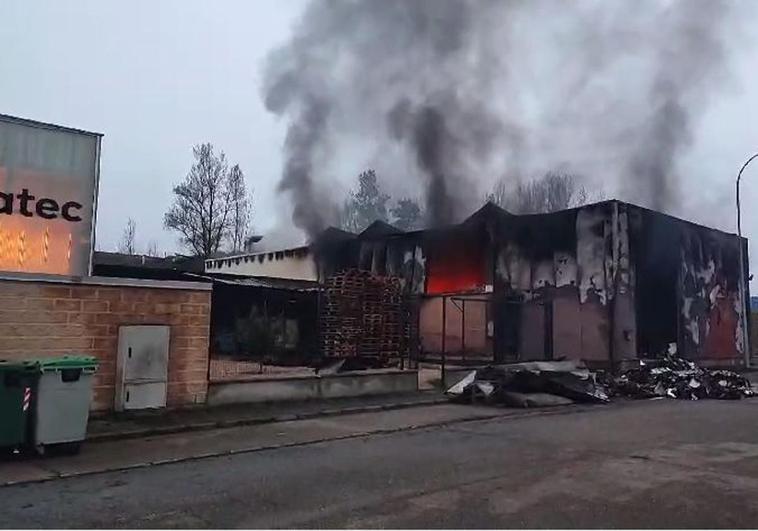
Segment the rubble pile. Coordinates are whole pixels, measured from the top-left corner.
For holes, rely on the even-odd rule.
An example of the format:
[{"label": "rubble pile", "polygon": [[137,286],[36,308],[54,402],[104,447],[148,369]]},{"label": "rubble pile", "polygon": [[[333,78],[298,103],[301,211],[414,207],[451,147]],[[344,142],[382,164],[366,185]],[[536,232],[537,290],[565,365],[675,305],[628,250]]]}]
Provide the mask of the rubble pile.
[{"label": "rubble pile", "polygon": [[561,405],[574,402],[608,402],[609,396],[606,387],[598,382],[594,374],[581,364],[570,361],[558,362],[532,362],[501,366],[490,366],[472,371],[462,380],[446,392],[452,399],[474,401],[480,400],[523,407]]},{"label": "rubble pile", "polygon": [[447,390],[446,395],[457,401],[497,403],[520,407],[539,407],[569,404],[573,402],[607,402],[614,396],[641,399],[663,397],[678,399],[737,399],[754,396],[749,380],[733,371],[705,369],[690,361],[668,355],[660,360],[640,361],[638,366],[614,377],[604,372],[592,372],[579,362],[570,361],[521,363],[503,366],[490,366],[472,371],[459,382]]},{"label": "rubble pile", "polygon": [[635,398],[644,398],[663,397],[693,400],[709,398],[714,399],[738,399],[755,395],[748,379],[733,371],[725,370],[711,370],[697,366],[694,362],[668,355],[659,360],[640,361],[639,367],[628,370],[613,380],[613,390],[614,394]]}]

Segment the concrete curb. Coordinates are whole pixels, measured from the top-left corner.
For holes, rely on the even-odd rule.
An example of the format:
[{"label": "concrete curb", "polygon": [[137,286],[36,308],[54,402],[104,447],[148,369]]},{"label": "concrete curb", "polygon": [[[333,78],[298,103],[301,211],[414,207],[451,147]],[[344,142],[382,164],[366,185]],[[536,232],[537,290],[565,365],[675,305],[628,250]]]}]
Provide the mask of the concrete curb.
[{"label": "concrete curb", "polygon": [[68,473],[55,473],[49,477],[11,481],[0,483],[0,488],[49,482],[50,481],[146,468],[163,465],[198,461],[212,458],[306,446],[327,442],[347,440],[377,435],[386,435],[400,432],[421,430],[500,418],[509,419],[518,419],[532,417],[560,415],[574,413],[584,413],[602,410],[609,406],[576,404],[555,408],[532,410],[520,409],[456,419],[400,427],[358,432],[345,435],[327,437],[299,442],[288,442],[279,444],[245,447],[219,452],[211,452],[189,456],[142,462],[102,469]]},{"label": "concrete curb", "polygon": [[86,442],[101,442],[130,439],[172,434],[254,425],[337,416],[352,414],[402,409],[419,406],[425,406],[448,403],[450,399],[440,396],[421,400],[389,403],[328,409],[303,413],[283,414],[264,417],[255,417],[227,420],[198,422],[183,425],[156,427],[113,433],[92,434],[87,437]]}]

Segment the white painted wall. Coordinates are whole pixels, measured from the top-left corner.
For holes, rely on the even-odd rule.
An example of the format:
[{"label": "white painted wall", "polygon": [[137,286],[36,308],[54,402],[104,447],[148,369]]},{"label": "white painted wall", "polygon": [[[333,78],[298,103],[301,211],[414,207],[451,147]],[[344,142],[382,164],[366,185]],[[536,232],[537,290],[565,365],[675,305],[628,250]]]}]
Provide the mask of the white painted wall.
[{"label": "white painted wall", "polygon": [[251,253],[216,259],[205,260],[205,269],[206,273],[217,273],[292,279],[318,281],[316,264],[310,249],[303,247],[279,251]]}]

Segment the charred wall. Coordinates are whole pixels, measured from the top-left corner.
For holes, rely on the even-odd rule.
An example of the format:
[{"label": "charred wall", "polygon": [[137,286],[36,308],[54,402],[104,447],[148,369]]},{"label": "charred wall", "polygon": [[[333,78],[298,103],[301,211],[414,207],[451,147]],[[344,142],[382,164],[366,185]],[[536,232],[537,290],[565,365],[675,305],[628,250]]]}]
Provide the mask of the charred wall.
[{"label": "charred wall", "polygon": [[732,359],[741,361],[744,350],[744,333],[740,316],[742,301],[739,286],[741,271],[739,259],[739,241],[737,237],[698,227],[683,226],[681,240],[680,291],[680,341],[684,354],[693,359],[715,360]]},{"label": "charred wall", "polygon": [[[508,221],[499,231],[496,292],[523,301],[520,307],[503,307],[501,312],[519,313],[518,357],[522,359],[573,358],[602,361],[623,359],[635,356],[633,284],[635,277],[629,254],[629,215],[626,204],[611,201],[550,214],[523,216]],[[501,321],[498,328],[503,331],[501,344],[513,344],[513,326]]]},{"label": "charred wall", "polygon": [[[548,214],[513,216],[493,206],[485,207],[461,224],[444,229],[371,237],[357,237],[342,245],[340,252],[331,254],[331,269],[353,267],[402,278],[404,293],[427,300],[421,306],[421,334],[430,349],[441,348],[443,322],[461,330],[487,331],[481,345],[497,361],[562,358],[614,363],[663,353],[670,343],[677,343],[682,354],[692,359],[740,361],[745,340],[738,310],[743,303],[739,293],[739,245],[737,237],[626,203],[608,201]],[[477,312],[477,318],[460,315],[436,298],[474,294],[487,300]],[[460,331],[445,333],[445,346],[467,351]]]},{"label": "charred wall", "polygon": [[747,275],[740,267],[739,245],[747,245],[744,239],[741,243],[737,236],[697,225],[638,207],[634,207],[633,253],[639,280],[636,289],[637,333],[640,357],[659,355],[667,349],[669,343],[676,343],[680,354],[690,359],[711,363],[732,365],[742,363],[745,337],[740,317],[740,306],[745,304],[740,295],[740,275]]},{"label": "charred wall", "polygon": [[362,238],[356,237],[322,248],[318,255],[321,282],[334,274],[351,269],[370,271],[376,274],[396,277],[401,280],[404,294],[423,294],[426,286],[426,255],[424,251],[422,233],[409,233],[390,237]]}]

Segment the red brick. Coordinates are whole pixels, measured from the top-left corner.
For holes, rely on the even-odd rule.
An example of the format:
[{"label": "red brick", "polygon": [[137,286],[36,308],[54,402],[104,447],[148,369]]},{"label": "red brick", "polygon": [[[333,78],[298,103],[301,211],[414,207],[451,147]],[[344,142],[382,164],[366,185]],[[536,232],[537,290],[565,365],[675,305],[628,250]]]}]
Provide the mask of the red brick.
[{"label": "red brick", "polygon": [[9,323],[7,324],[0,324],[0,338],[7,338],[21,336],[30,336],[39,335],[39,330],[46,331],[49,325],[34,325],[26,323]]},{"label": "red brick", "polygon": [[82,325],[72,324],[62,324],[32,325],[25,325],[29,327],[26,337],[47,337],[51,338],[70,337],[80,337],[84,335],[84,328]]},{"label": "red brick", "polygon": [[188,338],[188,345],[189,347],[203,350],[207,350],[209,345],[209,337],[195,337],[191,338]]},{"label": "red brick", "polygon": [[34,298],[28,298],[27,301],[27,309],[32,310],[41,310],[50,311],[55,308],[55,299],[51,299],[47,298],[46,299]]},{"label": "red brick", "polygon": [[186,303],[181,305],[181,312],[184,314],[210,314],[210,304],[190,304]]},{"label": "red brick", "polygon": [[90,337],[94,337],[98,338],[103,337],[108,337],[112,335],[110,332],[109,325],[100,324],[96,325],[88,324],[84,329],[84,334]]},{"label": "red brick", "polygon": [[80,313],[69,313],[67,318],[68,323],[75,323],[87,325],[91,325],[97,322],[97,319],[99,314],[95,313]]},{"label": "red brick", "polygon": [[149,289],[139,288],[133,288],[129,289],[123,289],[121,301],[125,302],[136,303],[143,302],[147,302],[149,299]]},{"label": "red brick", "polygon": [[172,371],[173,380],[169,380],[169,383],[192,384],[196,383],[203,384],[206,382],[207,374],[207,368],[203,368],[192,370],[178,370]]},{"label": "red brick", "polygon": [[93,349],[117,350],[118,346],[118,338],[114,337],[96,337],[93,341]]},{"label": "red brick", "polygon": [[193,303],[202,303],[210,305],[211,293],[209,289],[208,291],[196,292],[191,293],[190,300]]},{"label": "red brick", "polygon": [[156,303],[153,312],[156,314],[179,314],[181,311],[181,305],[177,303]]},{"label": "red brick", "polygon": [[196,351],[183,349],[174,351],[173,348],[169,358],[169,367],[173,369],[182,370],[203,370],[207,369],[208,359],[206,354]]},{"label": "red brick", "polygon": [[122,300],[122,293],[125,288],[115,287],[97,287],[97,300],[112,302],[117,302]]},{"label": "red brick", "polygon": [[210,322],[210,315],[182,315],[177,324],[181,324],[191,326],[200,326],[204,327],[209,326]]},{"label": "red brick", "polygon": [[26,351],[26,357],[33,353],[35,355],[49,355],[52,351],[52,355],[65,354],[72,348],[89,348],[91,341],[89,338],[72,338],[38,337],[28,336],[24,337],[3,338],[0,342],[0,350],[17,350]]},{"label": "red brick", "polygon": [[95,323],[99,325],[120,325],[123,323],[131,323],[135,322],[134,316],[127,314],[126,315],[122,314],[107,313],[106,312],[93,314],[95,315]]},{"label": "red brick", "polygon": [[80,299],[97,299],[97,288],[93,286],[76,286],[71,288],[71,298]]},{"label": "red brick", "polygon": [[92,339],[85,337],[60,337],[52,339],[52,341],[56,348],[63,349],[69,349],[78,351],[82,349],[88,349],[92,347]]},{"label": "red brick", "polygon": [[41,296],[40,285],[42,284],[36,283],[4,281],[0,285],[0,295],[5,296]]},{"label": "red brick", "polygon": [[204,326],[175,326],[175,333],[176,337],[206,337],[209,335],[209,331],[208,327]]},{"label": "red brick", "polygon": [[98,359],[100,363],[106,365],[111,368],[115,368],[116,360],[116,354],[115,350],[107,349],[102,349],[94,348],[88,350],[88,355],[94,356]]},{"label": "red brick", "polygon": [[183,337],[174,337],[172,330],[172,335],[170,339],[170,343],[172,351],[175,349],[184,349],[190,346],[191,338]]},{"label": "red brick", "polygon": [[133,310],[135,314],[147,314],[152,313],[154,305],[149,302],[135,302]]},{"label": "red brick", "polygon": [[0,297],[0,310],[16,310],[25,309],[26,305],[27,299],[22,297]]},{"label": "red brick", "polygon": [[54,310],[73,311],[80,311],[82,306],[82,301],[73,299],[56,299],[54,302]]},{"label": "red brick", "polygon": [[70,298],[73,290],[69,287],[57,286],[52,286],[46,285],[40,290],[40,294],[42,297],[57,298]]},{"label": "red brick", "polygon": [[63,312],[31,311],[0,311],[0,322],[9,323],[63,323],[67,322],[67,314]]},{"label": "red brick", "polygon": [[116,359],[115,352],[109,352],[88,350],[87,355],[96,357],[98,361],[98,372],[111,372],[115,374],[116,363]]},{"label": "red brick", "polygon": [[181,290],[166,289],[162,290],[152,290],[149,294],[148,300],[155,303],[175,303],[178,301],[183,302],[187,294]]},{"label": "red brick", "polygon": [[109,304],[107,301],[95,300],[86,300],[82,302],[82,310],[86,312],[105,312],[109,311]]},{"label": "red brick", "polygon": [[99,371],[95,375],[95,381],[93,384],[101,387],[106,386],[115,386],[115,374],[111,372]]},{"label": "red brick", "polygon": [[116,313],[130,313],[134,312],[134,302],[128,301],[124,301],[120,300],[118,301],[114,301],[110,302],[110,311]]}]

